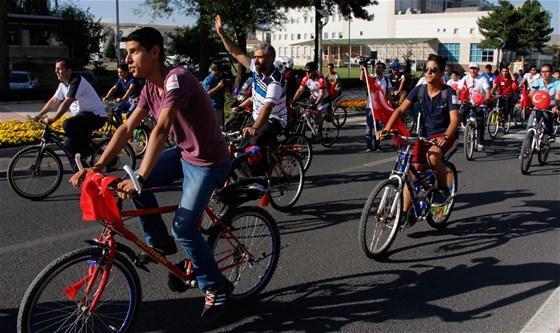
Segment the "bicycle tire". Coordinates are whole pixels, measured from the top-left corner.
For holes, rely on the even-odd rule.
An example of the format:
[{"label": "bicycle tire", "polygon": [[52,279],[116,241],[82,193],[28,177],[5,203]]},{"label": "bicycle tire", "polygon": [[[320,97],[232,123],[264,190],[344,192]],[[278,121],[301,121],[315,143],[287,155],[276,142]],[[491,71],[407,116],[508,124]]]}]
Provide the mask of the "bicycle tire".
[{"label": "bicycle tire", "polygon": [[149,138],[150,133],[148,129],[144,126],[141,126],[136,129],[140,131],[138,135],[134,135],[129,142],[130,145],[134,152],[136,158],[141,158],[144,156],[147,146]]},{"label": "bicycle tire", "polygon": [[[130,144],[126,143],[113,162],[106,166],[104,172],[108,174],[120,177],[127,175],[123,169],[123,165],[129,165],[133,171],[136,165],[136,157],[133,149]],[[100,143],[96,144],[95,152],[90,158],[90,165],[94,165],[99,159],[103,153],[107,145],[111,141],[108,137],[107,139],[103,139]]]},{"label": "bicycle tire", "polygon": [[[28,333],[40,331],[40,324],[49,325],[45,328],[50,332],[59,331],[53,327],[60,318],[59,330],[70,329],[65,327],[71,323],[75,325],[73,332],[78,332],[77,325],[86,325],[89,332],[94,325],[93,331],[114,332],[125,332],[133,326],[135,316],[141,301],[142,294],[140,281],[136,271],[128,259],[118,252],[110,269],[110,283],[107,283],[95,310],[87,315],[83,314],[87,307],[86,302],[97,293],[102,273],[98,274],[98,279],[94,281],[88,281],[88,275],[92,267],[105,268],[103,249],[96,247],[77,249],[64,255],[52,262],[39,273],[27,289],[22,300],[18,313],[17,326],[18,333]],[[51,310],[47,310],[48,307],[60,307],[57,311],[58,316],[53,316]],[[41,320],[41,309],[45,309],[44,315],[49,318]],[[95,326],[106,324],[105,329],[96,329]],[[63,280],[67,273],[71,273],[67,281]],[[68,309],[68,317],[61,315]],[[110,300],[106,297],[114,297],[118,299]],[[85,288],[92,282],[92,288]],[[118,313],[112,309],[117,310],[122,309]],[[125,279],[120,282],[119,277]],[[117,317],[121,313],[125,314]]]},{"label": "bicycle tire", "polygon": [[[236,286],[230,297],[235,301],[247,301],[255,298],[269,283],[276,269],[280,254],[280,235],[274,218],[264,209],[254,206],[242,206],[228,212],[222,221],[242,244],[234,248],[235,241],[225,238],[223,227],[215,225],[211,228],[208,243],[214,254],[216,260],[225,277]],[[239,262],[252,255],[260,256],[244,263]],[[269,239],[270,244],[264,239]]]},{"label": "bicycle tire", "polygon": [[340,105],[337,105],[334,109],[333,113],[334,119],[333,117],[333,121],[338,128],[342,128],[345,124],[347,120],[347,111],[345,107]]},{"label": "bicycle tire", "polygon": [[464,137],[464,148],[465,156],[467,160],[472,161],[476,142],[475,125],[471,122],[467,122],[467,124],[465,128]]},{"label": "bicycle tire", "polygon": [[[8,166],[7,173],[7,177],[10,187],[14,190],[16,194],[26,199],[35,200],[43,200],[55,191],[60,184],[63,176],[63,167],[62,162],[54,151],[47,147],[43,148],[43,156],[38,156],[41,150],[41,146],[31,146],[18,151],[11,160]],[[31,191],[29,185],[37,179],[41,184],[47,177],[52,178],[52,181],[49,181],[50,185],[44,189],[34,192]],[[27,179],[27,185],[25,189],[19,181],[21,179]],[[38,171],[34,162],[39,158],[41,168]],[[32,160],[27,163],[23,162],[28,154]],[[53,172],[45,171],[45,167],[53,167]]]},{"label": "bicycle tire", "polygon": [[413,133],[416,128],[416,119],[414,116],[413,110],[412,109],[408,109],[402,116],[402,120],[406,127],[410,132],[411,133]]},{"label": "bicycle tire", "polygon": [[328,148],[332,147],[337,140],[339,135],[340,129],[340,128],[336,126],[332,120],[330,121],[324,120],[323,125],[323,127],[320,136],[320,141],[321,145],[327,148]]},{"label": "bicycle tire", "polygon": [[313,148],[308,138],[302,135],[296,135],[289,137],[285,140],[284,144],[292,146],[289,148],[299,155],[303,166],[304,171],[308,170],[311,164],[313,157]]},{"label": "bicycle tire", "polygon": [[544,141],[540,150],[539,150],[537,155],[539,164],[541,165],[545,165],[550,151],[550,145],[548,142],[548,136],[544,135],[542,140]]},{"label": "bicycle tire", "polygon": [[495,139],[497,135],[499,130],[499,126],[500,118],[499,112],[497,109],[493,109],[489,114],[487,117],[487,128],[489,136],[493,139]]},{"label": "bicycle tire", "polygon": [[521,173],[525,175],[528,173],[533,155],[533,151],[532,147],[534,138],[534,132],[530,129],[526,134],[523,140],[520,155],[520,165]]},{"label": "bicycle tire", "polygon": [[514,111],[514,124],[516,127],[521,126],[523,125],[524,119],[524,109],[516,105],[514,108],[513,113]]},{"label": "bicycle tire", "polygon": [[280,211],[288,211],[297,201],[302,193],[304,180],[304,170],[300,158],[295,153],[287,151],[276,157],[274,157],[268,170],[268,175],[270,180],[269,191],[270,202],[273,208]]},{"label": "bicycle tire", "polygon": [[436,229],[443,229],[447,227],[448,223],[447,223],[454,206],[455,202],[455,195],[457,191],[458,185],[458,177],[457,173],[456,168],[451,162],[447,161],[443,161],[446,168],[447,174],[447,184],[450,191],[451,197],[446,205],[437,207],[431,206],[426,216],[426,220],[428,224],[432,227]]},{"label": "bicycle tire", "polygon": [[[378,184],[372,191],[367,200],[361,213],[358,236],[360,245],[363,252],[368,258],[379,259],[385,256],[386,252],[394,240],[398,231],[402,202],[402,193],[398,189],[398,181],[391,179],[387,179]],[[384,229],[389,229],[387,237],[380,246],[376,246],[381,238]],[[398,201],[395,208],[395,216],[392,216],[390,211],[394,199]],[[368,236],[368,227],[372,227],[374,234],[370,237]],[[383,196],[388,196],[384,201]],[[381,202],[376,202],[377,198]],[[382,203],[384,207],[379,207]],[[378,228],[382,230],[377,232]],[[371,238],[371,246],[369,245]]]}]

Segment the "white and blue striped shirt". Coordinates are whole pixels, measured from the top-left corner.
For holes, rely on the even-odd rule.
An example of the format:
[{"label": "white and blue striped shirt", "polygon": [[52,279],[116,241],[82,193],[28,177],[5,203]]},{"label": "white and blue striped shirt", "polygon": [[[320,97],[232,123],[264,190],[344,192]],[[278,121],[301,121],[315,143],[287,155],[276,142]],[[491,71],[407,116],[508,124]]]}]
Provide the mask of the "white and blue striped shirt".
[{"label": "white and blue striped shirt", "polygon": [[274,105],[269,117],[274,118],[279,120],[282,126],[286,126],[287,122],[286,91],[285,82],[280,72],[275,68],[273,72],[268,76],[265,76],[257,72],[253,59],[251,59],[250,68],[253,77],[252,86],[253,112],[253,117],[256,121],[260,113],[264,104],[270,102]]}]

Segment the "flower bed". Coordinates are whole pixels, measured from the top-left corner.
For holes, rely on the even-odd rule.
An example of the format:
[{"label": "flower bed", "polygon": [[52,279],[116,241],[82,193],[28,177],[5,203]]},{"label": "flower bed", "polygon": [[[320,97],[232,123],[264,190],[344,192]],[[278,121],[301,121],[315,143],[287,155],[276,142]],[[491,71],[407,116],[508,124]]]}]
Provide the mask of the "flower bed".
[{"label": "flower bed", "polygon": [[338,103],[339,104],[345,107],[350,111],[360,111],[364,109],[367,102],[363,99],[352,99],[350,100],[344,100]]},{"label": "flower bed", "polygon": [[[0,121],[0,148],[32,144],[40,141],[44,127],[44,126],[32,120],[27,120],[23,121],[17,120],[9,120],[7,121]],[[56,122],[51,126],[54,130],[63,132],[62,125],[62,121],[67,118],[64,117]]]}]

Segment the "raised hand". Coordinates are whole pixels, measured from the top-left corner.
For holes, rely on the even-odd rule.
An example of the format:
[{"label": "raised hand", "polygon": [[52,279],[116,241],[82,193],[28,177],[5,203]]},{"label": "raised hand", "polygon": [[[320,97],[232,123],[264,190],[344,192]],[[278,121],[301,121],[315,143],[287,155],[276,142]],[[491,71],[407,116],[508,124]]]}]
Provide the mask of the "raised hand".
[{"label": "raised hand", "polygon": [[215,28],[217,32],[219,32],[223,31],[223,23],[221,18],[220,15],[216,15],[215,20]]}]

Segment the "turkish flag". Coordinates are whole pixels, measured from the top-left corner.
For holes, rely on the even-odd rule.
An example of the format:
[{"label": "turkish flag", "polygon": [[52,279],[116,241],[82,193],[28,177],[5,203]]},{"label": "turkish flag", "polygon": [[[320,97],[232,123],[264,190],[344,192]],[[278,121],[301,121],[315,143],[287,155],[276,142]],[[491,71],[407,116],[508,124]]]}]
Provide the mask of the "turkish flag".
[{"label": "turkish flag", "polygon": [[522,89],[522,94],[520,104],[522,108],[531,107],[532,105],[532,103],[527,90],[525,86]]},{"label": "turkish flag", "polygon": [[117,206],[113,193],[108,187],[120,178],[113,176],[105,176],[97,172],[91,172],[86,176],[82,186],[80,201],[80,205],[82,212],[82,219],[85,221],[92,221],[101,220],[113,224],[122,224],[122,221],[120,211]]},{"label": "turkish flag", "polygon": [[[384,91],[379,84],[376,79],[372,78],[368,73],[367,68],[363,67],[362,69],[365,73],[369,103],[372,109],[372,113],[374,121],[374,127],[376,127],[375,122],[377,120],[386,125],[394,110],[386,96]],[[393,125],[391,129],[396,130],[403,136],[410,136],[410,133],[400,118],[399,117]],[[376,132],[377,128],[375,128]]]}]

